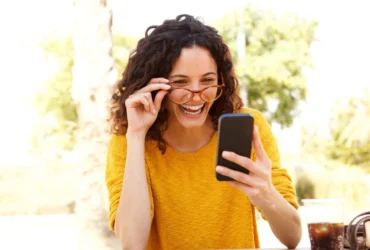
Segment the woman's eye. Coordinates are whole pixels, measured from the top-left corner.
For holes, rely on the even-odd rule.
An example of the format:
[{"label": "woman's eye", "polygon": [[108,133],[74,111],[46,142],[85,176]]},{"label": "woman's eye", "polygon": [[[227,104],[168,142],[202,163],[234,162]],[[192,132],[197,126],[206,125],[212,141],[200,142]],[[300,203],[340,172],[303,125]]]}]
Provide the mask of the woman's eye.
[{"label": "woman's eye", "polygon": [[176,80],[171,83],[175,84],[184,84],[187,82],[184,80]]},{"label": "woman's eye", "polygon": [[216,80],[212,78],[207,78],[202,81],[208,83],[212,83]]}]

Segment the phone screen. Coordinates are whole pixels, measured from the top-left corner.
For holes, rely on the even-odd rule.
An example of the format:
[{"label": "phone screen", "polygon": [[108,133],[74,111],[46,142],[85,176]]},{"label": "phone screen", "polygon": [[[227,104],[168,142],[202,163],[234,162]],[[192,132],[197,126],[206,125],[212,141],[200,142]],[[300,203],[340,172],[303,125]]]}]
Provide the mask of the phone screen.
[{"label": "phone screen", "polygon": [[[218,145],[217,152],[216,165],[227,167],[234,170],[243,172],[247,174],[250,172],[248,170],[234,163],[227,160],[222,157],[222,151],[230,151],[243,156],[250,158],[251,152],[254,121],[252,114],[222,114],[219,119],[218,130],[219,128],[218,137]],[[222,175],[216,172],[216,176],[217,180],[222,181],[229,181],[234,179]]]}]

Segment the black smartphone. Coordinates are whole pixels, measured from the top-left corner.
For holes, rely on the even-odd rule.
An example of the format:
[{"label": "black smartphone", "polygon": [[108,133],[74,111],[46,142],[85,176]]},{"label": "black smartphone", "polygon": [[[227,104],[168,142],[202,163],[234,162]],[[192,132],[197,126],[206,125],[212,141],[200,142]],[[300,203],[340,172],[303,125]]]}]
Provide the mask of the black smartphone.
[{"label": "black smartphone", "polygon": [[[250,158],[251,154],[254,119],[251,114],[224,114],[219,117],[218,126],[218,146],[217,151],[216,166],[220,165],[234,170],[243,172],[249,174],[248,170],[234,163],[229,161],[222,157],[222,151],[230,151],[243,156]],[[222,175],[216,172],[216,177],[218,181],[232,181],[233,179]]]}]

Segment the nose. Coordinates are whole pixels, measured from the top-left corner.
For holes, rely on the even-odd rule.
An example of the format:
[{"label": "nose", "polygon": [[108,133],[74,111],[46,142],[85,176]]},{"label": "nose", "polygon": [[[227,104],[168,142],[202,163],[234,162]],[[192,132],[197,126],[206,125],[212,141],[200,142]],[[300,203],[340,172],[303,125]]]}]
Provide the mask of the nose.
[{"label": "nose", "polygon": [[195,81],[191,86],[191,88],[190,88],[193,92],[193,101],[202,101],[201,96],[200,98],[201,85],[199,81]]},{"label": "nose", "polygon": [[189,90],[190,89],[194,91],[198,91],[202,88],[201,83],[199,80],[194,80],[194,82],[193,80],[189,86]]},{"label": "nose", "polygon": [[200,93],[198,92],[193,92],[193,101],[202,101],[201,96],[200,98]]}]

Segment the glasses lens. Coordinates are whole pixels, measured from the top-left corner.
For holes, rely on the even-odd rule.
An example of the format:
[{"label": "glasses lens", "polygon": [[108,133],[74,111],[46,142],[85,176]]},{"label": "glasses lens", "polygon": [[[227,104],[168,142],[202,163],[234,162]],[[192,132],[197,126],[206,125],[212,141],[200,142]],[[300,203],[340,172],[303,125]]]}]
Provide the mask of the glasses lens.
[{"label": "glasses lens", "polygon": [[193,94],[189,91],[185,89],[174,89],[170,94],[169,96],[172,101],[179,104],[183,104],[189,101],[192,95]]},{"label": "glasses lens", "polygon": [[212,86],[203,90],[201,97],[203,101],[208,102],[210,102],[220,97],[222,93],[222,89],[216,86]]},{"label": "glasses lens", "polygon": [[[191,101],[192,92],[190,90],[184,89],[173,89],[168,97],[174,102],[178,104],[183,104],[188,102]],[[206,102],[210,102],[215,100],[221,96],[222,92],[222,88],[220,88],[216,86],[211,86],[204,89],[201,94],[201,99]]]}]

